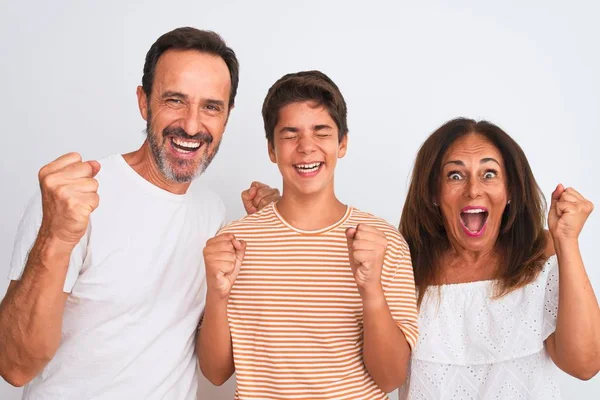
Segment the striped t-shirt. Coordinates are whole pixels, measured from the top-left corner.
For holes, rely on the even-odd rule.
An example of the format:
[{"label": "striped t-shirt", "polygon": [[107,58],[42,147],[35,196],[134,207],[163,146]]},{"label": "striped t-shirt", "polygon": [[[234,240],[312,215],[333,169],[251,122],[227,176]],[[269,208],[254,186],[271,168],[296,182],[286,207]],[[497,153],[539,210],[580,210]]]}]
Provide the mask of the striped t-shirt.
[{"label": "striped t-shirt", "polygon": [[294,228],[281,217],[273,203],[260,211],[222,228],[221,233],[233,233],[237,239],[247,241],[245,258],[230,295],[228,310],[237,382],[235,399],[387,399],[386,394],[380,390],[366,370],[362,357],[363,332],[362,319],[362,302],[350,267],[345,229],[365,223],[377,228],[385,234],[388,242],[382,274],[382,283],[386,298],[393,317],[412,348],[416,342],[418,333],[415,288],[408,245],[398,231],[385,221],[370,214],[349,207],[341,220],[329,227],[316,231],[304,231]]}]

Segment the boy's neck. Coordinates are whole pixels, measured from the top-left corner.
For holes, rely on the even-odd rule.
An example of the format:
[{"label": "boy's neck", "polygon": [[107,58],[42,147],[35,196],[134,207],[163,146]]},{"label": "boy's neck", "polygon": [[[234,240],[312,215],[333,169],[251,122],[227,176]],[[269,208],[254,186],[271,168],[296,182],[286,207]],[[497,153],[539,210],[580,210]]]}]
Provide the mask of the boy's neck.
[{"label": "boy's neck", "polygon": [[282,217],[291,225],[297,229],[310,231],[322,229],[332,225],[342,219],[347,210],[347,206],[342,203],[338,200],[333,192],[324,192],[303,197],[286,193],[285,188],[282,197],[277,203],[277,210]]}]

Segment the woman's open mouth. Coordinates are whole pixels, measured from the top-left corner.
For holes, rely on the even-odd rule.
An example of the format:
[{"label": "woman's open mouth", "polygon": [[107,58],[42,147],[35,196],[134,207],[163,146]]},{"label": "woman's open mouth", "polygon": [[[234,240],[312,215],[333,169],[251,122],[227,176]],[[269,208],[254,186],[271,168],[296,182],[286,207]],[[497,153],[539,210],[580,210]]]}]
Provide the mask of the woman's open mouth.
[{"label": "woman's open mouth", "polygon": [[480,236],[483,232],[486,225],[487,220],[489,213],[485,207],[466,207],[461,211],[460,216],[461,223],[466,233],[470,236]]}]

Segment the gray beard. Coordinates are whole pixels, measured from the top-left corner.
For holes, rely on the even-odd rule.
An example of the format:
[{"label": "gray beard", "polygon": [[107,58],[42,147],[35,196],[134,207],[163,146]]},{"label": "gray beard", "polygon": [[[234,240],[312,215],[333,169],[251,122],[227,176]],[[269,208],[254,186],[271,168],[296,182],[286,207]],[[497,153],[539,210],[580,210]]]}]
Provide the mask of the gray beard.
[{"label": "gray beard", "polygon": [[[216,144],[213,151],[204,155],[200,160],[188,160],[174,159],[170,157],[167,151],[164,147],[164,143],[167,139],[163,137],[163,144],[159,143],[157,136],[148,122],[146,130],[146,136],[151,150],[152,156],[161,174],[169,181],[177,183],[189,183],[201,175],[210,164],[214,157],[217,153],[221,142]],[[179,172],[173,167],[173,163],[178,167],[185,168],[188,172]],[[194,164],[196,164],[195,168],[190,169]],[[205,143],[204,146],[210,145]]]}]

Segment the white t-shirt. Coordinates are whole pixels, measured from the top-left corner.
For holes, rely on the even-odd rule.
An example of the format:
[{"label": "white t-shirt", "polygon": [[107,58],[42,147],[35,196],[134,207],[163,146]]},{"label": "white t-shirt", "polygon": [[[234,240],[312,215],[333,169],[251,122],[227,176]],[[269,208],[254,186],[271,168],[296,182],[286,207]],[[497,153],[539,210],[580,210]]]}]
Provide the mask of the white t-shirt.
[{"label": "white t-shirt", "polygon": [[[38,376],[25,387],[23,399],[110,399],[195,399],[198,385],[197,364],[195,353],[195,333],[205,301],[206,282],[202,251],[206,241],[223,226],[225,216],[223,203],[214,192],[193,185],[185,195],[176,195],[160,189],[137,174],[119,154],[100,160],[101,169],[98,175],[100,203],[91,216],[88,231],[72,254],[63,290],[69,294],[64,312],[61,343],[54,357]],[[42,216],[41,197],[38,193],[28,206],[19,226],[11,264],[10,279],[17,280],[21,277],[29,251],[36,238]]]},{"label": "white t-shirt", "polygon": [[429,287],[419,310],[419,325],[420,335],[412,356],[409,381],[398,398],[411,400],[432,399],[485,399],[504,400],[537,399],[541,400],[560,399],[560,394],[554,375],[557,370],[544,346],[544,341],[555,331],[558,306],[558,259],[554,256],[548,259],[543,269],[533,282],[500,298],[493,299],[493,281],[485,281]]}]

